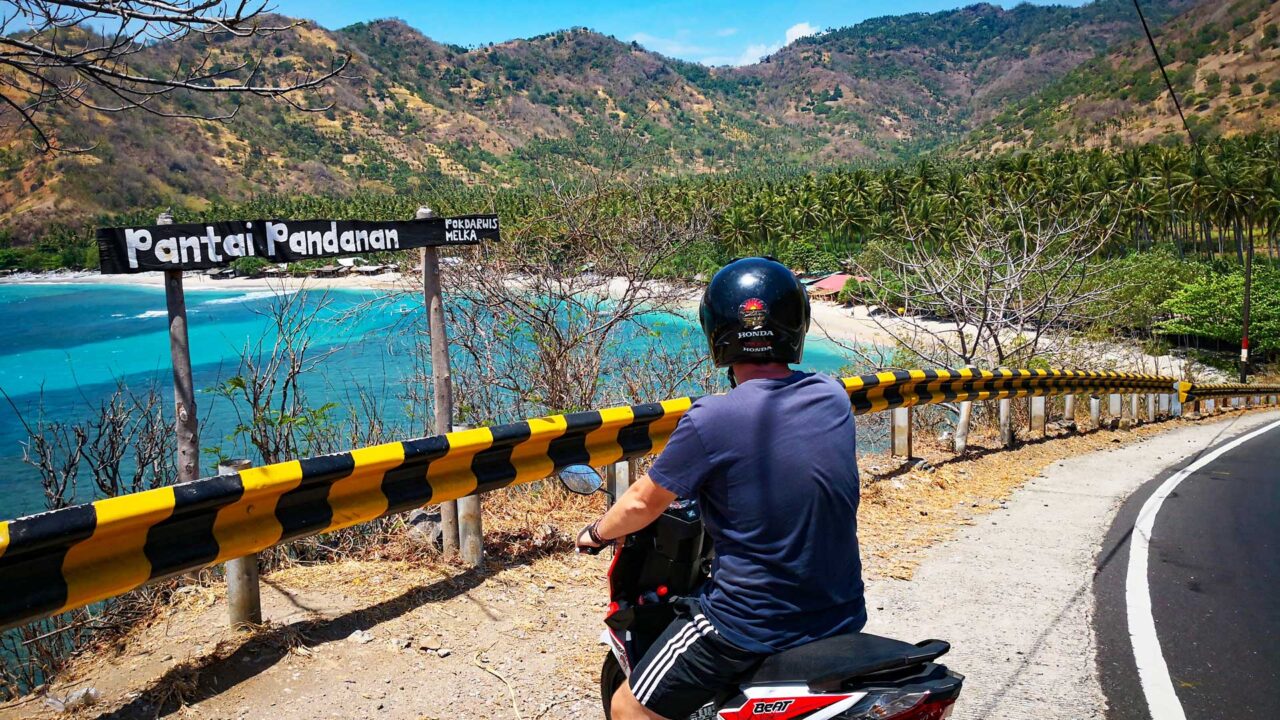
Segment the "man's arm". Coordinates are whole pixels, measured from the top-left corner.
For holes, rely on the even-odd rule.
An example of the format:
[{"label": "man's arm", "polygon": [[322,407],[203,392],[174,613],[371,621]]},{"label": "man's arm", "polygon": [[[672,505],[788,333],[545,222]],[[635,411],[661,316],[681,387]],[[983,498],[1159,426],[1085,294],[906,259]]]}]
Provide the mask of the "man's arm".
[{"label": "man's arm", "polygon": [[[646,473],[625,492],[596,524],[597,535],[604,540],[613,540],[635,532],[653,522],[677,496],[655,483]],[[580,546],[593,547],[599,546],[591,539],[588,527],[580,533],[576,543]]]}]

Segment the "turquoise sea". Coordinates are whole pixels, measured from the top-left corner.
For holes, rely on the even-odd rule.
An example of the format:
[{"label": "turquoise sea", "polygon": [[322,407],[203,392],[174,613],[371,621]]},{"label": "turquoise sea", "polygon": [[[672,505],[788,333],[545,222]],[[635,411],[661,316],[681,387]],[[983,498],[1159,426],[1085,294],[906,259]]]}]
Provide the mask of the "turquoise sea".
[{"label": "turquoise sea", "polygon": [[[0,346],[0,387],[17,409],[0,402],[0,520],[44,510],[37,472],[22,461],[22,443],[26,438],[20,416],[31,422],[43,411],[45,420],[84,421],[121,381],[136,389],[158,382],[166,403],[173,402],[164,293],[161,288],[94,284],[0,284],[0,312],[8,319],[4,342]],[[344,406],[355,385],[384,394],[385,424],[403,428],[406,438],[422,431],[410,427],[397,391],[414,370],[409,343],[417,341],[416,326],[425,321],[419,304],[385,299],[383,292],[360,290],[312,291],[306,301],[315,305],[323,293],[329,300],[313,330],[313,352],[332,352],[304,382],[310,402],[335,401]],[[235,427],[235,416],[227,402],[204,390],[235,374],[239,351],[247,340],[270,330],[262,311],[274,298],[270,291],[203,289],[187,291],[190,343],[204,447],[220,444]],[[833,372],[848,364],[842,352],[830,342],[812,336],[806,345],[805,369]],[[691,342],[700,341],[695,319],[669,314],[658,326]],[[646,334],[638,333],[628,341],[627,351],[643,352]],[[81,477],[79,500],[91,500],[89,477]]]}]

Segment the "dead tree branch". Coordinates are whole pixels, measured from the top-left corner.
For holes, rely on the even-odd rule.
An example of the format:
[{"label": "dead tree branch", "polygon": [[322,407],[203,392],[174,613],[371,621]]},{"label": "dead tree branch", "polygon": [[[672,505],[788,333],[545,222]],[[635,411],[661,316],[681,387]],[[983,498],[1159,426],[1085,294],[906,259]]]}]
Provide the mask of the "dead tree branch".
[{"label": "dead tree branch", "polygon": [[[328,69],[289,82],[273,83],[264,78],[263,58],[236,54],[237,61],[225,67],[216,60],[228,56],[219,46],[226,39],[268,37],[296,29],[304,23],[268,16],[265,3],[228,3],[211,0],[13,0],[0,18],[0,126],[11,124],[32,131],[36,147],[43,152],[83,150],[61,146],[48,113],[59,106],[83,108],[99,114],[138,110],[162,117],[227,121],[235,115],[239,106],[226,110],[190,111],[156,101],[177,91],[210,95],[248,95],[284,101],[299,110],[324,111],[328,106],[313,107],[299,101],[296,96],[319,88],[347,68],[351,55],[336,56]],[[188,41],[196,53],[194,58],[181,54],[171,67],[161,67],[154,46]]]}]

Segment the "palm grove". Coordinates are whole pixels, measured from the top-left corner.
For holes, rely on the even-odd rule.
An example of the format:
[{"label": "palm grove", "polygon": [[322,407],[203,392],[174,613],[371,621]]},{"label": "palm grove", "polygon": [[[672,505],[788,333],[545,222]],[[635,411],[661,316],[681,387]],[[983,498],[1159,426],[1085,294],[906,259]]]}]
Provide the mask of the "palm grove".
[{"label": "palm grove", "polygon": [[[1254,249],[1252,336],[1254,353],[1262,359],[1275,357],[1280,341],[1280,136],[1259,135],[1213,141],[1196,150],[1185,146],[1151,145],[1122,151],[1037,151],[977,159],[938,156],[907,164],[834,168],[812,173],[757,173],[609,184],[596,178],[576,190],[598,195],[603,207],[617,217],[633,216],[644,208],[662,207],[675,214],[714,209],[709,235],[684,245],[657,269],[658,274],[686,280],[709,273],[734,256],[769,253],[806,274],[855,269],[874,282],[850,284],[842,299],[864,301],[909,312],[919,298],[892,296],[912,285],[885,263],[885,251],[918,234],[941,259],[954,249],[967,224],[1006,201],[1021,201],[1042,218],[1075,218],[1094,213],[1092,228],[1103,233],[1092,278],[1107,291],[1095,294],[1090,314],[1075,316],[1068,330],[1109,334],[1117,331],[1135,338],[1190,346],[1223,364],[1240,339],[1246,260]],[[183,218],[192,221],[234,216],[408,218],[422,199],[446,213],[493,211],[512,229],[556,219],[556,194],[528,187],[496,189],[458,185],[433,186],[428,199],[395,195],[319,196],[268,196],[241,203],[215,205]],[[30,269],[97,266],[88,227],[50,226],[32,247],[0,250],[0,266]],[[99,219],[103,223],[148,222],[154,209]]]}]

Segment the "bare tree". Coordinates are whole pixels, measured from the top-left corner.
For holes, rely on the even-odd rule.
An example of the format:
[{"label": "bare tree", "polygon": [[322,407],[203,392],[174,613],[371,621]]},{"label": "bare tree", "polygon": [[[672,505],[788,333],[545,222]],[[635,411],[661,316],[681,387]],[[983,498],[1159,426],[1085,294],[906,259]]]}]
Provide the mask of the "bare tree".
[{"label": "bare tree", "polygon": [[60,509],[82,501],[77,495],[77,483],[82,471],[87,472],[96,489],[95,498],[111,497],[172,484],[176,477],[172,420],[166,417],[159,387],[150,384],[143,393],[132,392],[121,379],[112,393],[100,401],[98,406],[85,421],[72,423],[45,420],[43,403],[37,408],[35,418],[29,422],[13,400],[5,394],[5,398],[23,426],[28,438],[22,444],[24,461],[37,470],[44,493],[46,509]]},{"label": "bare tree", "polygon": [[[1099,212],[1077,217],[1048,217],[1030,206],[1034,200],[1016,200],[1008,196],[981,207],[944,238],[906,224],[903,243],[877,245],[875,260],[882,272],[862,271],[874,278],[871,294],[881,309],[874,317],[880,328],[902,346],[936,367],[1004,367],[1010,364],[1025,364],[1042,355],[1048,331],[1071,332],[1096,318],[1096,302],[1110,290],[1094,281],[1104,268],[1097,255],[1115,232],[1115,222],[1107,223]],[[957,452],[963,449],[969,426],[971,404],[961,403],[956,435]]]},{"label": "bare tree", "polygon": [[[679,204],[641,186],[612,179],[574,185],[551,184],[549,208],[505,235],[502,242],[476,248],[458,256],[445,275],[451,343],[457,361],[454,366],[459,421],[493,423],[546,413],[585,410],[602,404],[653,400],[681,390],[696,391],[710,387],[711,377],[701,338],[671,333],[671,312],[679,310],[688,292],[661,279],[663,264],[709,232],[710,209],[699,203]],[[642,203],[620,202],[622,192],[643,197]]]},{"label": "bare tree", "polygon": [[237,374],[219,383],[215,392],[231,402],[237,417],[234,439],[244,441],[259,454],[264,463],[275,463],[296,457],[322,442],[328,448],[333,427],[328,415],[338,404],[329,402],[314,407],[309,404],[301,380],[338,348],[313,351],[314,326],[325,316],[330,300],[326,292],[311,303],[308,290],[302,289],[292,292],[280,289],[261,313],[268,320],[268,327],[256,337],[248,340],[240,352]]},{"label": "bare tree", "polygon": [[51,510],[61,509],[76,503],[77,481],[88,438],[87,432],[83,426],[55,421],[45,421],[41,418],[34,428],[25,424],[28,440],[22,444],[24,461],[38,471],[45,497],[46,507]]},{"label": "bare tree", "polygon": [[100,402],[97,414],[88,420],[86,432],[88,439],[83,454],[101,497],[113,497],[171,484],[178,477],[174,462],[176,437],[172,433],[173,422],[164,416],[164,406],[159,388],[152,383],[140,395],[130,391],[123,381],[118,381],[115,392]]},{"label": "bare tree", "polygon": [[[324,110],[328,107],[307,107],[294,96],[317,88],[340,73],[350,61],[350,55],[335,58],[328,70],[287,83],[272,83],[264,77],[262,58],[243,59],[228,68],[215,62],[215,43],[221,39],[266,37],[294,29],[302,23],[266,16],[266,3],[228,2],[217,0],[11,0],[0,11],[0,123],[30,128],[40,151],[67,150],[59,145],[44,113],[56,106],[72,106],[109,114],[136,108],[163,117],[227,120],[234,116],[238,107],[228,111],[194,112],[159,103],[159,99],[177,91],[217,95],[251,95],[282,100],[301,110]],[[157,44],[182,41],[193,35],[209,40],[194,58],[180,57],[171,68],[160,68],[145,54]]]}]

